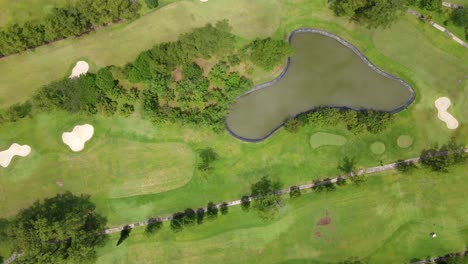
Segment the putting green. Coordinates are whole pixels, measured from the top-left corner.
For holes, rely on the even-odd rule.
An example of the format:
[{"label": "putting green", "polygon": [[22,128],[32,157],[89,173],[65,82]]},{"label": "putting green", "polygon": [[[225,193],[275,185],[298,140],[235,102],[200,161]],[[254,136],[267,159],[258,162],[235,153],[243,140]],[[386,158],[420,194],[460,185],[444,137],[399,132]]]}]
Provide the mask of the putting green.
[{"label": "putting green", "polygon": [[328,146],[326,145],[335,146],[339,146],[344,145],[347,141],[347,140],[344,136],[323,132],[317,132],[310,137],[310,147],[314,149],[323,146]]},{"label": "putting green", "polygon": [[411,136],[407,135],[402,135],[398,137],[397,142],[398,146],[401,148],[406,148],[410,147],[413,143],[413,140]]},{"label": "putting green", "polygon": [[370,147],[371,151],[375,154],[380,154],[384,153],[386,148],[384,143],[380,142],[374,142]]}]

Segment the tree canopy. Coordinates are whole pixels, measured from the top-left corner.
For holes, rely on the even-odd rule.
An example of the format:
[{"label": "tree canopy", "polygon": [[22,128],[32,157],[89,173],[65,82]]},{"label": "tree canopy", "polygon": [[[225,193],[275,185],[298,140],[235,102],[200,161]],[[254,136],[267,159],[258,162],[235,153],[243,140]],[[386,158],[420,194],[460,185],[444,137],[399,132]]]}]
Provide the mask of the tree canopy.
[{"label": "tree canopy", "polygon": [[281,182],[274,180],[272,180],[268,177],[264,176],[256,183],[252,184],[251,189],[251,196],[254,196],[255,198],[253,202],[253,208],[257,210],[258,214],[262,219],[266,220],[270,220],[275,216],[278,211],[278,207],[281,205],[282,199],[280,195],[274,193],[274,191],[278,191],[282,186]]},{"label": "tree canopy", "polygon": [[404,12],[407,6],[407,0],[378,0],[380,1],[372,0],[330,0],[330,7],[337,16],[349,16],[351,19],[364,24],[371,28],[383,27],[387,27],[397,20],[400,15]]},{"label": "tree canopy", "polygon": [[288,42],[281,40],[274,40],[270,38],[264,39],[256,39],[250,44],[245,47],[243,51],[248,58],[256,65],[266,70],[272,70],[276,66],[282,63],[286,62],[286,58],[291,55],[293,51]]},{"label": "tree canopy", "polygon": [[105,228],[106,219],[95,211],[95,205],[90,201],[89,196],[84,195],[76,196],[69,192],[67,192],[45,200],[41,202],[37,201],[30,207],[21,211],[15,218],[8,230],[8,235],[12,240],[17,251],[24,251],[24,256],[16,260],[19,263],[60,263],[64,262],[83,263],[91,263],[96,257],[95,248],[103,243],[106,237],[103,235],[97,235],[97,232]]}]

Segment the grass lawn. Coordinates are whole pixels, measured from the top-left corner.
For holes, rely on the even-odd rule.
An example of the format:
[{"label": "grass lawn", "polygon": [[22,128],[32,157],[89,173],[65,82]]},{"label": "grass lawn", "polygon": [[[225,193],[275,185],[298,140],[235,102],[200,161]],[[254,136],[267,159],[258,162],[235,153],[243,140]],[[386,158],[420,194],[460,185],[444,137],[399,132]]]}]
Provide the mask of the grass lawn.
[{"label": "grass lawn", "polygon": [[[299,27],[315,27],[330,31],[354,44],[380,68],[397,75],[415,87],[417,98],[410,108],[396,115],[395,124],[380,134],[351,135],[343,125],[322,128],[307,126],[295,134],[280,130],[264,142],[252,144],[239,141],[226,132],[216,133],[206,128],[182,124],[168,124],[154,125],[135,116],[129,118],[76,115],[61,113],[45,114],[0,127],[0,149],[5,149],[13,142],[31,145],[33,153],[27,158],[15,158],[9,168],[0,170],[0,217],[9,217],[34,201],[68,190],[78,193],[92,194],[98,210],[108,218],[110,227],[205,204],[209,201],[218,202],[235,199],[249,192],[251,183],[266,175],[279,179],[287,186],[337,175],[337,163],[345,156],[354,156],[360,167],[373,166],[419,155],[420,151],[436,143],[446,143],[453,135],[468,144],[468,82],[466,78],[468,55],[465,48],[406,13],[394,26],[384,30],[372,30],[349,23],[347,18],[336,18],[323,1],[295,0],[216,0],[201,4],[198,0],[176,2],[144,16],[134,22],[103,29],[81,38],[61,41],[48,46],[0,60],[0,107],[26,99],[42,84],[67,75],[76,60],[83,58],[93,63],[92,70],[108,64],[123,64],[157,42],[172,40],[195,27],[227,17],[240,38],[251,38],[267,36],[286,37],[290,31]],[[310,194],[287,206],[276,221],[266,224],[254,217],[247,217],[235,208],[229,216],[175,236],[167,229],[154,238],[146,239],[135,230],[130,239],[116,249],[114,238],[100,254],[102,263],[137,262],[150,262],[157,258],[187,262],[231,262],[243,260],[250,262],[319,258],[324,261],[338,261],[350,256],[369,258],[374,263],[382,263],[385,257],[394,257],[396,263],[431,254],[440,254],[463,249],[467,244],[467,208],[464,184],[466,165],[453,173],[436,176],[422,170],[413,176],[390,175],[374,178],[362,189],[347,187],[333,194]],[[95,135],[82,153],[72,153],[61,141],[61,133],[83,123],[91,123],[95,128]],[[448,96],[454,105],[448,109],[461,123],[457,130],[449,130],[437,117],[434,100],[441,96]],[[220,156],[212,171],[203,174],[196,169],[197,149],[211,146]],[[318,132],[336,134],[347,138],[343,146],[324,146],[314,149],[310,147],[310,136]],[[318,229],[314,223],[325,214],[327,208],[334,220],[332,225]],[[410,135],[414,144],[402,150],[396,140],[402,135]],[[373,154],[370,150],[371,144],[378,141],[386,145],[383,154]],[[271,73],[256,71],[253,77],[257,81],[271,79]],[[429,239],[427,234],[433,230],[438,233],[438,239]],[[315,232],[321,232],[322,238],[316,238]],[[450,187],[438,188],[443,183]]]},{"label": "grass lawn", "polygon": [[[448,174],[438,174],[421,169],[408,175],[403,175],[393,172],[370,177],[367,183],[361,187],[350,185],[342,187],[331,193],[308,193],[295,200],[286,200],[286,205],[275,220],[271,222],[264,222],[253,212],[242,212],[239,207],[232,207],[227,216],[218,216],[218,220],[206,222],[202,225],[188,228],[176,234],[171,231],[167,222],[157,235],[146,235],[143,228],[134,229],[124,243],[116,247],[119,234],[112,235],[106,246],[99,251],[98,263],[152,263],[156,262],[173,263],[334,263],[354,257],[373,263],[405,263],[414,258],[424,259],[428,256],[442,255],[450,252],[463,251],[468,244],[468,196],[463,188],[455,188],[466,183],[466,165],[456,167]],[[332,219],[329,225],[316,225],[320,219],[324,218],[328,215]],[[436,232],[437,238],[430,238],[429,232]]]}]

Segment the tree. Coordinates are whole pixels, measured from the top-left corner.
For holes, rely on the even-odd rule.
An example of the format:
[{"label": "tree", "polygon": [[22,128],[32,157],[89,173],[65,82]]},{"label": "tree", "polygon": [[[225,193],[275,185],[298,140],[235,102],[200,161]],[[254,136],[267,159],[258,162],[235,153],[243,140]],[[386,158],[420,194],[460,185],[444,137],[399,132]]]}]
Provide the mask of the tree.
[{"label": "tree", "polygon": [[450,18],[456,26],[464,27],[468,27],[468,7],[464,8],[459,8],[452,11]]},{"label": "tree", "polygon": [[336,185],[337,184],[338,186],[342,186],[346,185],[346,178],[342,177],[338,177]]},{"label": "tree", "polygon": [[97,71],[96,76],[96,86],[105,92],[111,91],[114,87],[116,85],[116,81],[115,81],[111,71],[107,68],[102,68]]},{"label": "tree", "polygon": [[242,196],[241,201],[241,207],[243,211],[249,211],[251,203],[250,198],[249,196]]},{"label": "tree", "polygon": [[148,114],[154,115],[158,113],[159,107],[159,101],[158,94],[153,90],[144,90],[142,94],[142,97],[143,111]]},{"label": "tree", "polygon": [[279,181],[271,181],[268,177],[264,176],[257,182],[251,185],[251,196],[255,197],[253,204],[253,208],[256,209],[260,217],[265,220],[269,220],[273,218],[276,214],[278,212],[278,208],[281,204],[282,200],[281,196],[273,192],[280,189],[282,185]]},{"label": "tree", "polygon": [[207,216],[209,219],[213,219],[217,218],[218,214],[218,208],[213,202],[209,202],[207,206],[207,213],[206,211]]},{"label": "tree", "polygon": [[384,27],[384,28],[390,26],[393,22],[397,20],[399,16],[403,14],[406,9],[407,1],[403,0],[382,0],[378,1],[372,0],[330,0],[330,7],[337,16],[348,16],[352,19],[360,23],[367,24],[367,26],[371,28]]},{"label": "tree", "polygon": [[89,196],[85,195],[76,196],[69,192],[58,195],[52,198],[48,198],[41,202],[37,201],[30,207],[21,211],[14,219],[11,226],[8,230],[9,235],[12,239],[13,248],[17,251],[24,251],[23,261],[27,263],[58,263],[67,262],[88,263],[93,262],[96,257],[96,247],[101,246],[107,237],[104,235],[96,235],[97,232],[103,230],[107,220],[102,216],[95,212],[96,206],[90,201]]},{"label": "tree", "polygon": [[285,130],[291,133],[295,133],[299,131],[299,128],[303,126],[305,124],[300,120],[295,118],[291,118],[287,120],[284,125]]},{"label": "tree", "polygon": [[116,245],[117,246],[118,246],[126,240],[130,235],[132,228],[130,226],[126,225],[121,232],[119,239]]},{"label": "tree", "polygon": [[195,63],[190,63],[192,64],[185,65],[182,70],[182,74],[185,79],[190,81],[193,82],[199,79],[203,76],[203,70],[199,65]]},{"label": "tree", "polygon": [[264,39],[257,39],[248,45],[243,49],[243,53],[256,65],[268,71],[273,70],[274,67],[282,63],[285,63],[287,57],[292,54],[293,51],[288,42],[281,40],[274,40],[270,38]]},{"label": "tree", "polygon": [[152,9],[158,7],[159,5],[159,4],[158,0],[145,0],[145,2],[148,8]]},{"label": "tree", "polygon": [[155,233],[161,229],[163,225],[163,222],[158,218],[152,218],[148,220],[148,224],[146,227],[145,232],[151,234]]},{"label": "tree", "polygon": [[184,225],[193,225],[195,223],[196,217],[196,213],[193,209],[189,208],[186,208],[184,212],[184,220],[183,218]]},{"label": "tree", "polygon": [[367,180],[367,179],[364,174],[360,174],[362,175],[354,175],[350,177],[350,181],[354,184],[359,187],[360,186],[366,182]]},{"label": "tree", "polygon": [[290,189],[290,193],[289,191],[290,198],[296,198],[301,196],[301,191],[299,187],[297,186],[291,186]]},{"label": "tree", "polygon": [[220,206],[220,211],[222,215],[226,215],[227,214],[229,209],[228,204],[229,203],[223,202]]},{"label": "tree", "polygon": [[123,116],[127,117],[131,115],[134,111],[134,106],[130,104],[126,103],[125,103],[121,106],[120,111],[120,112]]},{"label": "tree", "polygon": [[396,165],[396,169],[401,172],[404,173],[408,173],[412,171],[412,170],[417,168],[417,167],[413,161],[410,161],[398,160]]},{"label": "tree", "polygon": [[172,215],[172,220],[171,218],[170,225],[171,229],[175,232],[179,232],[183,230],[184,222],[184,216],[185,216],[183,212],[177,212]]},{"label": "tree", "polygon": [[462,144],[458,144],[454,138],[453,138],[446,144],[439,148],[436,144],[433,148],[423,150],[420,156],[421,164],[425,167],[429,168],[434,171],[443,172],[448,172],[448,168],[452,165],[463,162],[468,158],[467,152],[463,151],[466,147],[466,146]]},{"label": "tree", "polygon": [[352,175],[355,173],[356,169],[356,162],[355,158],[352,158],[345,156],[341,161],[338,166],[337,168],[343,173],[350,175]]},{"label": "tree", "polygon": [[218,159],[219,157],[217,153],[210,147],[206,147],[208,148],[201,149],[199,152],[199,155],[201,159],[201,162],[198,167],[200,170],[205,171],[212,169],[212,163]]},{"label": "tree", "polygon": [[204,219],[205,213],[205,209],[201,208],[198,208],[196,212],[197,216],[197,224],[202,224]]},{"label": "tree", "polygon": [[442,261],[447,264],[468,264],[468,256],[449,256]]},{"label": "tree", "polygon": [[434,11],[440,10],[442,7],[442,0],[420,0],[420,7],[427,10]]}]

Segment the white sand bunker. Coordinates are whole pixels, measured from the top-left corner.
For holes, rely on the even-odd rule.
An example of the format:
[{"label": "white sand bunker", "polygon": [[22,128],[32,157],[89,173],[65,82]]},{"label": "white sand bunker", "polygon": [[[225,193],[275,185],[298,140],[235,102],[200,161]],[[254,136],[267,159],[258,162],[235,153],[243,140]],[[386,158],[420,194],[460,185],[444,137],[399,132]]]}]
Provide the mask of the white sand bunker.
[{"label": "white sand bunker", "polygon": [[402,135],[398,137],[397,142],[398,146],[401,148],[406,148],[410,147],[413,143],[413,140],[411,136],[407,135]]},{"label": "white sand bunker", "polygon": [[87,73],[89,69],[89,65],[87,62],[83,61],[78,61],[73,69],[71,74],[69,78],[74,78],[78,77],[83,74],[85,74]]},{"label": "white sand bunker", "polygon": [[208,0],[199,0],[202,2],[208,2]]},{"label": "white sand bunker", "polygon": [[384,143],[380,142],[374,142],[370,147],[371,151],[375,154],[381,154],[385,152],[386,148]]},{"label": "white sand bunker", "polygon": [[459,125],[458,121],[451,114],[446,111],[450,107],[451,103],[450,99],[446,97],[440,97],[435,101],[435,105],[438,110],[438,118],[444,122],[446,123],[448,129],[456,129]]},{"label": "white sand bunker", "polygon": [[323,146],[329,145],[334,146],[340,146],[346,144],[347,140],[346,138],[340,135],[322,132],[317,132],[310,137],[310,142],[309,140],[310,146],[314,149]]},{"label": "white sand bunker", "polygon": [[0,152],[0,165],[5,168],[8,167],[13,157],[16,156],[26,157],[30,154],[31,150],[30,146],[26,145],[21,145],[14,143],[7,150],[3,151]]},{"label": "white sand bunker", "polygon": [[72,151],[77,152],[78,152],[84,149],[85,143],[92,138],[94,131],[93,125],[85,124],[83,125],[79,125],[75,126],[72,132],[64,132],[62,135],[62,139],[65,144],[69,146]]}]

